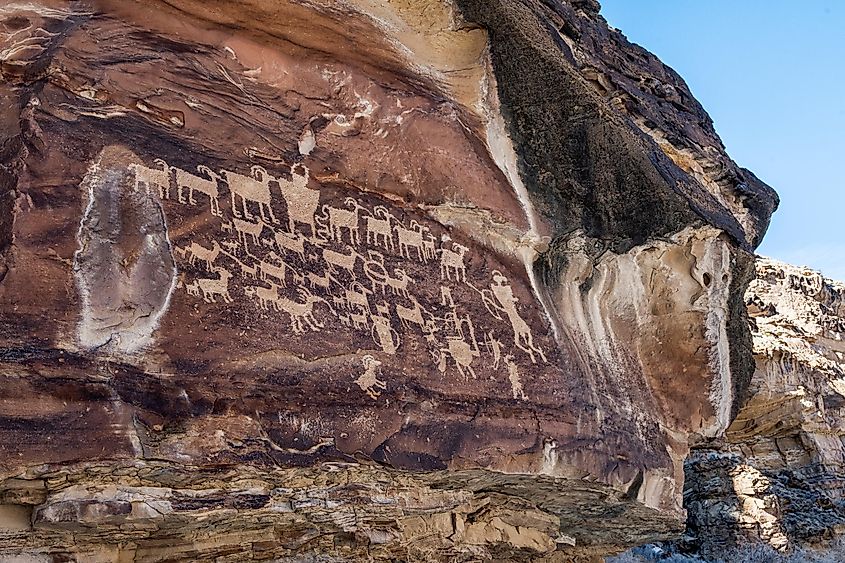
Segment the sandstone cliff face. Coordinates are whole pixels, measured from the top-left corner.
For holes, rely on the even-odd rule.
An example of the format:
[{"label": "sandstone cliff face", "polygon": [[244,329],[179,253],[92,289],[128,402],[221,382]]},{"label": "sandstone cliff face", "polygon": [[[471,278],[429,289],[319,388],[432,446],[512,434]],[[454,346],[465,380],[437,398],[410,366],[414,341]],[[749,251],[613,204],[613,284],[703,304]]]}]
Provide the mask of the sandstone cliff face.
[{"label": "sandstone cliff face", "polygon": [[0,161],[0,557],[44,561],[183,561],[299,558],[433,560],[588,558],[677,533],[682,529],[681,488],[689,444],[723,434],[743,397],[754,367],[742,296],[751,273],[751,255],[777,202],[772,190],[727,158],[710,122],[678,76],[604,24],[594,2],[475,1],[80,1],[39,0],[0,5]]},{"label": "sandstone cliff face", "polygon": [[826,543],[845,529],[845,505],[843,499],[845,449],[843,445],[845,392],[845,285],[804,269],[761,258],[757,263],[757,278],[748,289],[747,302],[753,322],[754,352],[757,366],[749,391],[750,398],[728,430],[722,443],[693,452],[688,462],[685,504],[689,512],[686,549],[693,548],[710,558],[758,542],[784,553],[807,546],[824,549]]}]

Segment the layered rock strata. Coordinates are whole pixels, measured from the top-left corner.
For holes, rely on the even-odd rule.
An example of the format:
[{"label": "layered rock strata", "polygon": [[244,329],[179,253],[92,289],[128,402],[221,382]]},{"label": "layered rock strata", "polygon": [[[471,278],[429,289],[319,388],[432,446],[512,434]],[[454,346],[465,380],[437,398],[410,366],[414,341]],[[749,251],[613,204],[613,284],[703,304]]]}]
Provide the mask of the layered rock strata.
[{"label": "layered rock strata", "polygon": [[689,516],[686,540],[679,547],[712,558],[759,542],[786,554],[797,548],[825,548],[826,544],[845,530],[845,446],[845,424],[845,286],[811,270],[764,259],[757,262],[757,277],[746,295],[753,328],[756,368],[749,391],[750,396],[721,442],[693,452],[688,462],[685,498]]},{"label": "layered rock strata", "polygon": [[706,115],[678,76],[605,24],[594,2],[460,1],[33,1],[0,5],[0,251],[0,557],[34,560],[199,561],[317,557],[329,560],[518,560],[587,558],[678,533],[682,528],[681,488],[688,445],[726,430],[754,370],[742,296],[751,274],[751,255],[778,200],[771,189],[728,159]]}]

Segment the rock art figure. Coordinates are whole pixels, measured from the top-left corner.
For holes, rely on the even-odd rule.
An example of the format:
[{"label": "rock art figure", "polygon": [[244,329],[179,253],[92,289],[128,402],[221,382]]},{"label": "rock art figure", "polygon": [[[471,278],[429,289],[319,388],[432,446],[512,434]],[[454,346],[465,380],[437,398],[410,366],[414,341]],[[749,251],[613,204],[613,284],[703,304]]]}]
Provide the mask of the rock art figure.
[{"label": "rock art figure", "polygon": [[[292,181],[288,181],[281,178],[277,178],[284,199],[286,203],[288,215],[289,231],[293,234],[297,223],[308,225],[311,230],[311,236],[316,238],[316,227],[314,218],[318,208],[320,191],[307,188],[310,173],[308,168],[301,164],[291,166]],[[296,173],[297,166],[302,168],[303,174]]]},{"label": "rock art figure", "polygon": [[401,343],[399,336],[396,330],[391,327],[389,317],[378,315],[372,315],[371,318],[373,323],[372,328],[372,337],[374,342],[381,347],[382,351],[392,355],[396,353]]},{"label": "rock art figure", "polygon": [[354,269],[357,259],[361,257],[353,248],[347,246],[349,254],[340,253],[329,249],[323,249],[322,256],[331,272],[334,268],[339,268],[348,271],[353,278],[355,277],[355,273]]},{"label": "rock art figure", "polygon": [[[229,171],[223,170],[222,174],[228,183],[231,195],[232,212],[236,218],[244,218],[251,221],[255,217],[248,211],[247,202],[257,203],[261,217],[264,222],[278,223],[272,209],[272,198],[269,183],[272,178],[263,167],[256,165],[251,168],[252,177],[246,176]],[[241,210],[237,204],[237,198],[241,199]]]},{"label": "rock art figure", "polygon": [[[466,270],[464,262],[464,257],[469,248],[452,241],[452,249],[440,248],[441,256],[441,262],[440,266],[441,278],[450,281],[453,273],[454,273],[456,281],[466,281]],[[446,242],[451,240],[445,233],[442,237],[442,242]]]},{"label": "rock art figure", "polygon": [[514,360],[513,356],[511,354],[507,354],[504,358],[508,371],[508,377],[511,385],[513,398],[516,399],[526,400],[528,399],[524,392],[524,391],[520,376],[518,372],[518,367]]},{"label": "rock art figure", "polygon": [[170,168],[167,162],[162,159],[158,158],[153,162],[161,167],[160,169],[150,168],[140,164],[134,163],[128,165],[128,168],[134,172],[135,178],[135,189],[139,190],[142,183],[148,195],[152,186],[156,186],[159,191],[159,195],[162,200],[170,198]]},{"label": "rock art figure", "polygon": [[426,263],[426,256],[424,252],[424,238],[428,238],[430,234],[428,228],[419,224],[416,220],[412,220],[410,224],[410,230],[400,224],[393,227],[397,234],[400,256],[411,259],[410,248],[415,248],[417,258],[421,263]]},{"label": "rock art figure", "polygon": [[208,303],[216,303],[215,296],[219,295],[225,303],[232,303],[234,302],[229,293],[228,285],[231,278],[232,274],[224,268],[220,267],[215,267],[213,271],[218,274],[218,279],[200,279],[196,280],[204,300]]},{"label": "rock art figure", "polygon": [[518,298],[513,295],[513,290],[506,277],[496,269],[493,273],[493,281],[489,290],[485,289],[480,292],[486,308],[496,319],[503,320],[502,313],[507,317],[511,324],[514,334],[514,344],[529,355],[532,363],[536,363],[535,354],[539,355],[543,362],[548,362],[541,348],[533,344],[533,335],[531,329],[519,313],[516,306]]},{"label": "rock art figure", "polygon": [[305,249],[304,244],[305,240],[304,236],[296,232],[289,234],[277,231],[274,234],[274,240],[280,253],[285,251],[294,253],[303,261],[305,261]]},{"label": "rock art figure", "polygon": [[260,244],[260,236],[263,231],[265,224],[260,222],[255,223],[236,218],[232,219],[234,229],[238,234],[238,239],[244,246],[245,251],[249,254],[249,248],[247,242],[247,236],[251,237],[254,245],[257,246]]},{"label": "rock art figure", "polygon": [[298,293],[303,302],[293,301],[285,297],[280,297],[275,301],[279,310],[283,311],[289,314],[291,319],[291,328],[295,334],[304,334],[306,325],[311,331],[319,331],[325,326],[313,316],[314,305],[319,302],[326,302],[320,297],[313,295],[310,290],[303,286],[299,286]]},{"label": "rock art figure", "polygon": [[[211,179],[206,179],[195,175],[176,167],[170,167],[174,172],[176,181],[178,200],[181,203],[187,203],[191,205],[196,205],[197,203],[194,198],[194,192],[198,191],[207,195],[210,201],[211,214],[215,216],[222,216],[219,206],[218,196],[219,197],[217,180],[221,178],[209,168],[203,165],[197,165],[197,171],[204,173]],[[188,189],[188,194],[187,201],[183,196],[183,189]]]},{"label": "rock art figure", "polygon": [[366,243],[375,246],[380,246],[391,252],[394,252],[394,246],[393,231],[391,227],[391,220],[396,220],[384,206],[376,206],[371,214],[365,217],[366,239]]},{"label": "rock art figure", "polygon": [[382,392],[387,389],[387,383],[377,378],[382,362],[376,360],[373,356],[368,354],[362,357],[364,372],[354,381],[371,399],[378,399]]},{"label": "rock art figure", "polygon": [[325,235],[333,241],[342,242],[344,230],[349,233],[350,243],[353,245],[360,245],[359,222],[359,211],[365,210],[353,197],[347,197],[343,202],[352,209],[337,208],[324,204],[322,207],[322,215],[317,217],[321,223],[328,226],[321,229],[321,234]]},{"label": "rock art figure", "polygon": [[221,251],[221,247],[217,241],[213,241],[211,250],[193,241],[190,246],[183,248],[175,248],[176,254],[181,254],[183,258],[187,258],[191,265],[195,265],[198,260],[204,262],[207,270],[211,271],[214,263],[218,257]]}]

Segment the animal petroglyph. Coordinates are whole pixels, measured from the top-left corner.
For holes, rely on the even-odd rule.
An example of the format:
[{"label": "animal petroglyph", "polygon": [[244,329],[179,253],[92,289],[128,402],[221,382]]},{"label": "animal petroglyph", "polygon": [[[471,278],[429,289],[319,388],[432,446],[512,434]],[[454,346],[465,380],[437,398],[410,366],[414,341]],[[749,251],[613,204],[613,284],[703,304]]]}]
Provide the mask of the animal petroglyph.
[{"label": "animal petroglyph", "polygon": [[136,191],[140,189],[140,185],[143,184],[147,193],[149,194],[152,186],[158,187],[160,199],[169,199],[170,195],[170,167],[164,159],[156,158],[153,163],[159,165],[160,169],[150,168],[140,164],[134,163],[127,167],[134,172],[135,178],[135,187]]},{"label": "animal petroglyph", "polygon": [[[225,170],[221,171],[230,188],[232,211],[236,218],[254,219],[253,215],[249,212],[247,202],[253,202],[258,204],[260,215],[265,223],[269,222],[278,223],[272,209],[272,196],[269,184],[272,178],[263,167],[256,165],[251,168],[252,177],[246,176]],[[237,197],[241,202],[241,210],[237,204]]]},{"label": "animal petroglyph", "polygon": [[400,224],[393,226],[398,236],[398,243],[400,256],[411,259],[410,248],[416,249],[416,256],[419,261],[424,263],[426,260],[426,256],[424,252],[424,240],[430,238],[431,235],[427,227],[421,225],[413,219],[410,223],[410,230]]},{"label": "animal petroglyph", "polygon": [[318,217],[324,225],[328,226],[321,231],[322,234],[335,241],[343,241],[343,236],[344,230],[349,233],[350,243],[353,245],[360,245],[359,224],[359,211],[363,209],[355,198],[347,197],[344,202],[347,207],[351,207],[351,209],[338,208],[326,205],[322,205],[322,216]]},{"label": "animal petroglyph", "polygon": [[277,231],[274,234],[274,239],[279,252],[291,252],[297,255],[301,260],[305,261],[305,237],[298,233],[287,234],[287,233]]},{"label": "animal petroglyph", "polygon": [[313,295],[310,290],[304,287],[299,287],[298,291],[300,298],[304,301],[301,303],[284,297],[280,297],[275,300],[279,310],[286,312],[290,315],[292,331],[296,334],[303,334],[306,332],[305,325],[313,331],[318,331],[325,326],[314,317],[313,312],[315,304],[319,302],[326,302],[320,297]]},{"label": "animal petroglyph", "polygon": [[218,274],[218,279],[213,279],[201,278],[196,281],[202,294],[204,300],[208,303],[216,303],[215,296],[220,296],[226,304],[235,302],[229,294],[229,284],[232,274],[224,268],[220,267],[215,267],[213,271]]},{"label": "animal petroglyph", "polygon": [[384,206],[376,206],[371,214],[365,217],[366,243],[372,245],[382,247],[391,252],[394,251],[393,231],[391,225],[391,220],[396,220]]},{"label": "animal petroglyph", "polygon": [[257,268],[262,281],[268,281],[272,278],[278,281],[282,287],[286,287],[286,264],[279,256],[272,252],[270,256],[278,261],[278,265],[262,260],[259,261]]},{"label": "animal petroglyph", "polygon": [[324,249],[322,253],[323,258],[330,270],[336,267],[348,271],[354,278],[354,270],[357,259],[361,257],[352,247],[347,247],[350,254],[344,254],[327,249]]},{"label": "animal petroglyph", "polygon": [[368,354],[361,358],[363,363],[364,371],[354,382],[372,399],[378,399],[382,392],[387,389],[387,385],[385,381],[379,379],[378,376],[382,363],[374,358],[373,356]]},{"label": "animal petroglyph", "polygon": [[237,218],[233,218],[232,222],[234,229],[238,234],[238,238],[248,253],[247,236],[251,237],[254,245],[258,246],[260,243],[260,236],[262,233],[265,225],[262,223],[254,223]]},{"label": "animal petroglyph", "polygon": [[204,262],[207,270],[211,270],[214,263],[217,259],[221,251],[221,246],[217,241],[213,241],[211,249],[202,246],[194,242],[189,246],[185,248],[181,248],[177,247],[174,249],[177,254],[181,254],[183,258],[187,258],[191,265],[195,265],[197,261]]},{"label": "animal petroglyph", "polygon": [[[441,247],[441,263],[440,267],[441,275],[441,279],[443,279],[451,281],[451,276],[454,272],[456,281],[466,281],[466,268],[464,262],[464,257],[469,248],[452,241],[452,249],[448,249]],[[451,240],[447,235],[443,235],[442,242],[446,242]]]},{"label": "animal petroglyph", "polygon": [[[170,167],[174,172],[176,181],[178,200],[181,203],[187,203],[191,205],[198,205],[193,196],[195,192],[201,192],[208,196],[210,201],[211,214],[215,216],[222,216],[219,205],[218,197],[219,197],[217,180],[221,177],[205,165],[198,165],[197,170],[202,173],[208,175],[209,179],[203,178],[176,167]],[[183,189],[188,190],[187,200],[184,198]]]}]

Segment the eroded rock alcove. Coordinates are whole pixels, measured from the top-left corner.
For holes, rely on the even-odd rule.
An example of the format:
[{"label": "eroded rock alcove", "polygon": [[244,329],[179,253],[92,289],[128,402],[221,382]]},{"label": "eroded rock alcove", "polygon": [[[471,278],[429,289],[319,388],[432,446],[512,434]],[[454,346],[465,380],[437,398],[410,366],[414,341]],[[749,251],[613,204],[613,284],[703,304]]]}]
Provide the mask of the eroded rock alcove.
[{"label": "eroded rock alcove", "polygon": [[592,557],[671,536],[683,529],[683,462],[691,443],[724,433],[754,371],[742,294],[754,270],[751,255],[777,202],[773,191],[727,157],[709,119],[674,72],[606,26],[594,2],[457,1],[40,1],[0,6],[0,117],[3,123],[0,177],[0,327],[0,558],[156,561],[299,557],[460,560]]}]

